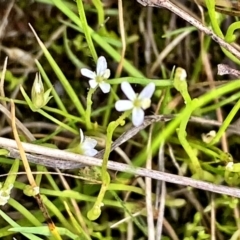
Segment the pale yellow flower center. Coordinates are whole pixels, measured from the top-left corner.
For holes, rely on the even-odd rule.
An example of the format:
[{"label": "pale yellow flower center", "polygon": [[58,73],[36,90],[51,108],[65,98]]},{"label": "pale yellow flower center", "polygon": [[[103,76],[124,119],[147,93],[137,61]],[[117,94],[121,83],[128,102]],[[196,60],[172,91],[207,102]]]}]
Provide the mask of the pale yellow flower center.
[{"label": "pale yellow flower center", "polygon": [[98,76],[97,74],[96,78],[96,82],[99,83],[100,83],[104,81],[104,78],[102,76]]},{"label": "pale yellow flower center", "polygon": [[141,99],[140,99],[137,97],[133,102],[134,107],[139,108],[146,109],[150,107],[151,101],[151,100],[147,98]]},{"label": "pale yellow flower center", "polygon": [[139,108],[143,107],[142,106],[141,102],[142,102],[137,96],[136,98],[133,102],[134,107]]}]

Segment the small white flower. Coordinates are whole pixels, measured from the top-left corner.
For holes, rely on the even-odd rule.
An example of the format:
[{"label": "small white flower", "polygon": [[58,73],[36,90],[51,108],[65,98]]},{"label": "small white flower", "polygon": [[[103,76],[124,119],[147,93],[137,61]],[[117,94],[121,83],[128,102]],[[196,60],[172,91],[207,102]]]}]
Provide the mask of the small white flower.
[{"label": "small white flower", "polygon": [[108,93],[110,90],[110,84],[105,82],[110,76],[110,71],[107,67],[107,63],[105,57],[102,56],[98,58],[97,63],[96,72],[85,68],[81,69],[81,74],[86,77],[90,78],[89,83],[89,84],[91,88],[96,88],[99,84],[99,86],[103,93]]},{"label": "small white flower", "polygon": [[91,156],[89,157],[95,156],[98,152],[95,148],[97,144],[97,141],[94,139],[88,137],[84,137],[84,135],[81,129],[80,130],[80,144],[79,146],[80,150],[80,154],[87,156]]},{"label": "small white flower", "polygon": [[40,189],[39,186],[36,186],[33,188],[34,196],[40,193]]},{"label": "small white flower", "polygon": [[140,94],[136,94],[129,83],[127,82],[122,82],[121,84],[121,88],[122,90],[129,100],[119,100],[115,103],[115,107],[117,111],[125,111],[133,109],[132,110],[132,121],[134,126],[139,126],[143,123],[144,117],[144,110],[150,107],[151,102],[151,98],[155,90],[155,85],[154,83],[150,83],[144,88]]},{"label": "small white flower", "polygon": [[213,140],[216,135],[216,131],[212,130],[208,133],[206,134],[202,133],[204,134],[201,135],[203,142],[208,143],[209,143]]},{"label": "small white flower", "polygon": [[[13,184],[9,184],[9,185],[6,190],[6,188],[1,189],[0,192],[0,206],[4,206],[8,201],[10,198],[10,194],[13,187]],[[2,185],[1,186],[2,188]]]},{"label": "small white flower", "polygon": [[226,166],[226,169],[230,171],[233,170],[234,163],[233,162],[229,162]]}]

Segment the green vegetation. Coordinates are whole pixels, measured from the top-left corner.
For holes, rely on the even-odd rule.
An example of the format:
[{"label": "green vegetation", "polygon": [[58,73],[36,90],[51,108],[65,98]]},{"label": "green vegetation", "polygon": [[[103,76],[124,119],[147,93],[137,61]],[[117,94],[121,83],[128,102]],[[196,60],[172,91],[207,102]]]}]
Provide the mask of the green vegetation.
[{"label": "green vegetation", "polygon": [[[0,188],[0,239],[69,239],[89,240],[132,239],[167,240],[240,239],[240,209],[239,205],[240,163],[239,92],[240,88],[239,73],[238,31],[240,24],[237,18],[215,12],[215,1],[208,0],[202,16],[194,1],[180,1],[179,7],[184,9],[183,19],[163,8],[144,7],[136,1],[64,0],[0,1],[0,13],[3,17],[0,27],[1,55],[0,109],[1,113],[0,144],[1,181]],[[198,28],[198,22],[194,27],[187,23],[188,13],[204,24]],[[224,76],[217,75],[218,64],[224,63]],[[234,80],[230,77],[229,72],[236,76]]]}]

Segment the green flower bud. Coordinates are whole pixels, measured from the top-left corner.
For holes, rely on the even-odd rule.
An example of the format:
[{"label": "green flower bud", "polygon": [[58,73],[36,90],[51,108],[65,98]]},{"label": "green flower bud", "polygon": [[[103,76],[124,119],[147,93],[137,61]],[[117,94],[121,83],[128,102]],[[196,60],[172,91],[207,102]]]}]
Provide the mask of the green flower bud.
[{"label": "green flower bud", "polygon": [[32,99],[32,103],[35,109],[37,110],[45,106],[51,98],[51,96],[49,97],[51,89],[49,89],[45,92],[44,93],[44,88],[40,73],[37,73],[32,87],[31,97]]}]

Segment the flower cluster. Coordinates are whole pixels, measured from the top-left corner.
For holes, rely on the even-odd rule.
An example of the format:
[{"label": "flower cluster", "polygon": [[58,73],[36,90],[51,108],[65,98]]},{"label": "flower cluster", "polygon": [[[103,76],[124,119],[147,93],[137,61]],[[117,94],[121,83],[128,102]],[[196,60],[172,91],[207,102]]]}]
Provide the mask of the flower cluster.
[{"label": "flower cluster", "polygon": [[[136,94],[128,82],[121,82],[121,88],[125,95],[127,96],[128,100],[118,100],[115,105],[116,110],[120,112],[125,111],[132,110],[132,122],[135,127],[139,126],[143,123],[144,119],[144,110],[150,107],[151,103],[151,98],[155,90],[155,83],[150,83],[144,88],[140,94]],[[107,67],[107,63],[105,57],[102,56],[98,58],[96,72],[91,71],[85,68],[81,69],[81,73],[86,77],[90,78],[89,82],[90,88],[96,88],[98,85],[103,92],[104,93],[108,93],[110,90],[110,83],[105,82],[110,76],[110,71]]]}]

